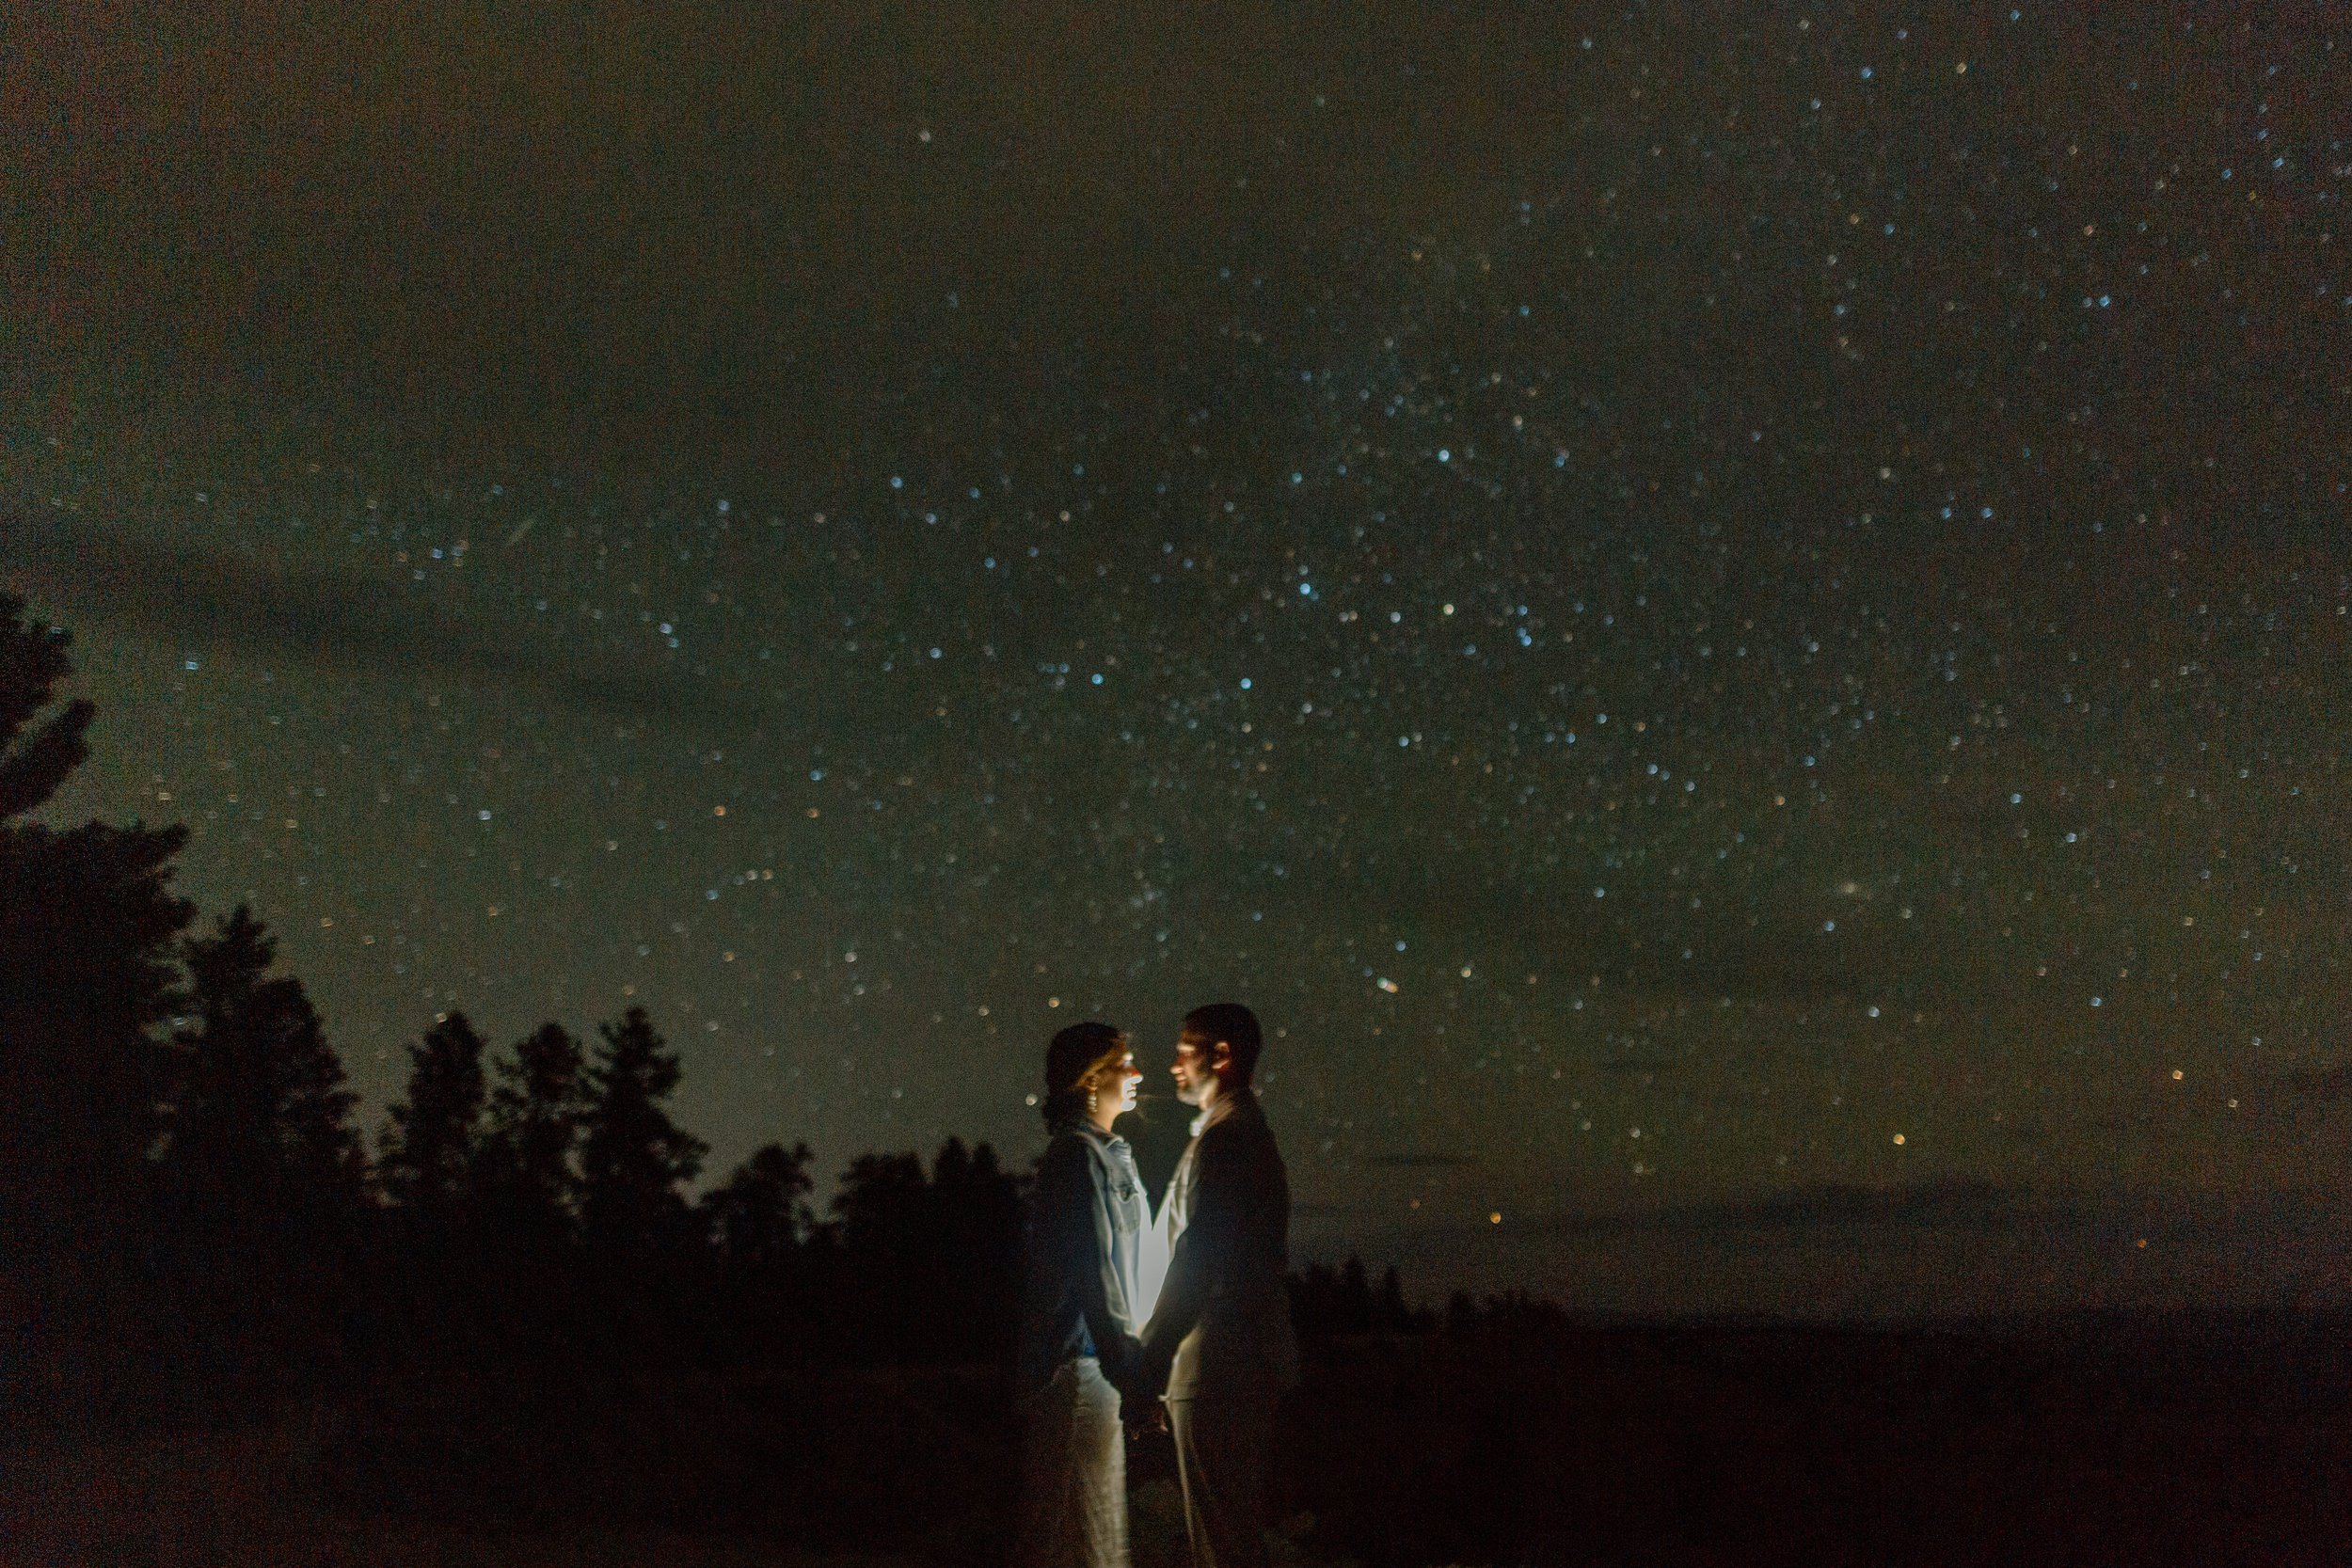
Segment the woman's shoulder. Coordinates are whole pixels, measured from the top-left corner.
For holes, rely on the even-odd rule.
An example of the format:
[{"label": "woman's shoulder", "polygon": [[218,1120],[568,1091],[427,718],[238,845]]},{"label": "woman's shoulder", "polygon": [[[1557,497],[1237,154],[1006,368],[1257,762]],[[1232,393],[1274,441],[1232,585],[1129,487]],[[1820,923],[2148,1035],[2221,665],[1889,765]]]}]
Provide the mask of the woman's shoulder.
[{"label": "woman's shoulder", "polygon": [[1040,1169],[1082,1169],[1098,1159],[1098,1144],[1081,1127],[1066,1126],[1054,1131],[1040,1160]]}]

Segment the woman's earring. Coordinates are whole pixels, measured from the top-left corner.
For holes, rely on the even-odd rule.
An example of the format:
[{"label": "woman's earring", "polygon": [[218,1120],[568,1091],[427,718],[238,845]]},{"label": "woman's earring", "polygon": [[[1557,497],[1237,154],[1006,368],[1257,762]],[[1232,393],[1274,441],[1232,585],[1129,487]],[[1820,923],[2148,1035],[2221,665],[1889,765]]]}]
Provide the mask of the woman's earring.
[{"label": "woman's earring", "polygon": [[1089,1115],[1092,1115],[1096,1113],[1098,1105],[1099,1087],[1089,1085],[1087,1103]]}]

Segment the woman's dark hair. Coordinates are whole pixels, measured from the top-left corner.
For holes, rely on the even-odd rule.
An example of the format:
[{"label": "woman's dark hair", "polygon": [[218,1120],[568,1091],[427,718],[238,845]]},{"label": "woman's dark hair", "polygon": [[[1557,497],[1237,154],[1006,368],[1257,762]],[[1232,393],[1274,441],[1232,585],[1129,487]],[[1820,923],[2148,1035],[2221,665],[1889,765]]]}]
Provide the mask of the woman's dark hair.
[{"label": "woman's dark hair", "polygon": [[1091,1020],[1063,1028],[1050,1040],[1045,1064],[1045,1092],[1040,1106],[1048,1129],[1057,1129],[1078,1118],[1085,1111],[1088,1092],[1078,1082],[1105,1056],[1127,1046],[1124,1035],[1112,1024]]}]

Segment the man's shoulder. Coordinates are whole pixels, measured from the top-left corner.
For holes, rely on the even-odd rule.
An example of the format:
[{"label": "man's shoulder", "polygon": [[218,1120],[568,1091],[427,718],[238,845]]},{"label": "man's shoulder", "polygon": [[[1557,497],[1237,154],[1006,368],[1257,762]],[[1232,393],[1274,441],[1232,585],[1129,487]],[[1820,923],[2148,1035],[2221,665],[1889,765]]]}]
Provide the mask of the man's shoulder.
[{"label": "man's shoulder", "polygon": [[1234,1105],[1233,1109],[1206,1127],[1197,1140],[1201,1157],[1222,1154],[1235,1154],[1259,1148],[1271,1149],[1274,1145],[1273,1133],[1254,1093]]}]

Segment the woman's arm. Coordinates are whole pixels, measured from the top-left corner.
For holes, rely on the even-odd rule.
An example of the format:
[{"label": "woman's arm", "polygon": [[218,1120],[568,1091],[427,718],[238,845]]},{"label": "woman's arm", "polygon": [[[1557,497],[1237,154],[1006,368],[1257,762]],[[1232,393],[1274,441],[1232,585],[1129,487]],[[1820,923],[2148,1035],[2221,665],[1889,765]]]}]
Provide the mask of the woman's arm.
[{"label": "woman's arm", "polygon": [[1078,1137],[1055,1139],[1040,1167],[1037,1192],[1041,1233],[1047,1238],[1053,1263],[1066,1295],[1078,1305],[1106,1377],[1117,1380],[1131,1360],[1132,1335],[1113,1317],[1104,1283],[1107,1226],[1097,1189],[1091,1152]]}]

